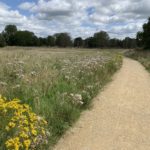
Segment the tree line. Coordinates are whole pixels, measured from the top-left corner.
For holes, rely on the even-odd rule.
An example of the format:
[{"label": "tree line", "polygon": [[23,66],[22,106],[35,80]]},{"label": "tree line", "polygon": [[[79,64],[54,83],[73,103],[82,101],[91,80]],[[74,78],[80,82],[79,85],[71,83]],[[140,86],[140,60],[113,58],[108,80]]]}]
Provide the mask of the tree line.
[{"label": "tree line", "polygon": [[26,30],[24,31],[19,31],[15,25],[7,25],[0,35],[0,47],[9,46],[44,46],[55,47],[53,46],[60,47],[68,47],[87,48],[132,48],[141,47],[146,48],[150,48],[150,17],[147,24],[146,22],[143,26],[143,30],[142,32],[138,32],[136,38],[132,38],[128,37],[124,38],[123,40],[115,38],[110,38],[108,33],[104,31],[97,32],[91,37],[84,39],[82,37],[78,37],[74,39],[72,39],[70,35],[67,33],[57,33],[53,35],[50,35],[44,38],[42,37],[38,37],[32,32]]}]

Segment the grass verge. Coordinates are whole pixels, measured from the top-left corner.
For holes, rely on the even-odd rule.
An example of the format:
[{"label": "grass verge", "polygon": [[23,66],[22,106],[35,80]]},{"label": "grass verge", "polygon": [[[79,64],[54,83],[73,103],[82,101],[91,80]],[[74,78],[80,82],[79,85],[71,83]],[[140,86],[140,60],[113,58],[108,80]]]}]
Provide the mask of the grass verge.
[{"label": "grass verge", "polygon": [[125,53],[125,56],[132,58],[138,61],[150,72],[150,51],[146,50],[145,51],[143,50],[144,51],[138,50],[131,50],[133,51],[129,51]]}]

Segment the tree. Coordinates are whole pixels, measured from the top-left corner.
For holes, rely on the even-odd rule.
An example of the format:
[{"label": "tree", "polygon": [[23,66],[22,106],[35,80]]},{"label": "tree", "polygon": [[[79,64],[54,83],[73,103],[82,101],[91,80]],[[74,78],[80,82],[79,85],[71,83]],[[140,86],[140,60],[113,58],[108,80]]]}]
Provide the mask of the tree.
[{"label": "tree", "polygon": [[135,48],[136,46],[136,39],[131,39],[133,38],[126,37],[123,41],[123,48]]},{"label": "tree", "polygon": [[144,47],[145,49],[149,49],[150,47],[150,19],[149,17],[147,24],[146,22],[143,26],[143,41]]},{"label": "tree", "polygon": [[143,31],[142,32],[138,32],[137,35],[136,39],[138,46],[142,47],[142,46],[146,49],[150,49],[150,19],[149,17],[147,24],[146,22],[143,26]]},{"label": "tree", "polygon": [[14,44],[18,46],[35,46],[35,44],[37,41],[37,39],[33,32],[27,31],[17,31],[14,36]]},{"label": "tree", "polygon": [[39,46],[47,46],[48,45],[47,40],[46,38],[40,37],[39,38]]},{"label": "tree", "polygon": [[68,47],[72,46],[72,43],[70,35],[67,33],[58,33],[54,35],[56,39],[56,46],[61,47]]},{"label": "tree", "polygon": [[51,46],[51,47],[55,46],[55,38],[52,36],[48,36],[47,39],[47,46]]},{"label": "tree", "polygon": [[5,31],[4,29],[5,33],[6,33],[10,35],[15,34],[17,31],[17,27],[14,25],[8,25],[5,27]]},{"label": "tree", "polygon": [[83,47],[83,39],[80,37],[78,37],[74,39],[74,47],[78,47],[79,49],[79,47]]},{"label": "tree", "polygon": [[2,34],[0,34],[0,47],[2,47],[6,46],[6,43],[4,38]]},{"label": "tree", "polygon": [[114,39],[110,39],[109,42],[109,47],[112,48],[121,48],[121,43],[120,45],[121,41],[119,39],[113,38]]},{"label": "tree", "polygon": [[143,32],[138,32],[136,36],[136,40],[137,46],[142,47],[144,42],[143,39]]},{"label": "tree", "polygon": [[6,41],[8,45],[14,45],[14,36],[17,31],[17,27],[14,25],[7,25],[4,30],[3,33],[3,37],[4,35],[5,41]]},{"label": "tree", "polygon": [[96,47],[99,48],[103,48],[108,46],[109,41],[109,37],[108,33],[104,31],[101,31],[94,34],[94,42]]}]

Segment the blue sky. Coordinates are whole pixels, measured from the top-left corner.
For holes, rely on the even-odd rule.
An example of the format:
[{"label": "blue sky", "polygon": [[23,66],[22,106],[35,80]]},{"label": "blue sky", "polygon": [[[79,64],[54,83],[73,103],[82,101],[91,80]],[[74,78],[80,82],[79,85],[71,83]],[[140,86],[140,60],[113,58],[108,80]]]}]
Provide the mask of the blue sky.
[{"label": "blue sky", "polygon": [[111,37],[123,38],[127,36],[135,37],[137,31],[142,30],[142,26],[149,16],[150,12],[150,4],[149,0],[126,0],[122,1],[114,0],[92,0],[92,4],[90,0],[0,0],[0,31],[2,31],[7,24],[16,24],[19,30],[28,30],[32,31],[39,36],[43,36],[52,35],[59,32],[66,32],[70,33],[72,37],[82,36],[84,38],[91,36],[96,32],[102,30],[107,31]]}]

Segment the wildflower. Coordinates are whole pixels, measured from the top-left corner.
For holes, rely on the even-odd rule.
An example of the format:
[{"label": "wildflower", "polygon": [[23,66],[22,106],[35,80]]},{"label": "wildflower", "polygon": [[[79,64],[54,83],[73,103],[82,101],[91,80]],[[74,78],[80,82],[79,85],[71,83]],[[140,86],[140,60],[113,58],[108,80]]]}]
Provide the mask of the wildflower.
[{"label": "wildflower", "polygon": [[15,150],[19,150],[19,148],[21,145],[20,140],[19,142],[19,137],[15,137],[17,138],[12,138],[7,141],[6,140],[6,144],[5,142],[7,148],[10,149],[8,148],[13,148]]},{"label": "wildflower", "polygon": [[12,87],[14,89],[20,88],[20,85],[18,84]]},{"label": "wildflower", "polygon": [[24,141],[25,149],[28,150],[31,144],[31,140],[27,139],[29,140],[26,140]]},{"label": "wildflower", "polygon": [[74,98],[80,101],[82,100],[82,95],[78,94],[76,94],[75,93]]},{"label": "wildflower", "polygon": [[10,129],[7,125],[5,128],[8,132]]},{"label": "wildflower", "polygon": [[[10,101],[8,101],[0,95],[0,109],[2,113],[5,111],[6,115],[2,115],[8,124],[3,128],[9,133],[9,132],[12,128],[16,129],[14,131],[14,133],[9,134],[14,137],[13,138],[7,139],[5,142],[5,144],[7,149],[19,150],[20,148],[28,150],[30,146],[31,145],[38,146],[36,145],[43,144],[47,137],[45,127],[47,126],[47,122],[41,117],[37,116],[36,114],[32,112],[30,107],[26,104],[21,104],[19,99],[14,99]],[[39,143],[39,138],[42,139]],[[9,114],[11,111],[11,115]],[[7,116],[9,117],[4,117]]]},{"label": "wildflower", "polygon": [[0,82],[1,87],[2,86],[6,86],[8,84],[5,82]]},{"label": "wildflower", "polygon": [[25,132],[29,132],[29,128],[28,127],[24,127],[23,129]]},{"label": "wildflower", "polygon": [[24,138],[28,138],[29,137],[25,132],[21,132],[20,135],[20,137]]},{"label": "wildflower", "polygon": [[31,132],[35,137],[37,135],[37,131],[34,129],[33,128]]},{"label": "wildflower", "polygon": [[14,128],[16,124],[12,122],[11,122],[7,125],[11,128]]},{"label": "wildflower", "polygon": [[46,133],[44,129],[42,129],[42,134],[45,135]]},{"label": "wildflower", "polygon": [[33,70],[30,74],[33,76],[37,75],[36,74],[35,70],[34,72]]},{"label": "wildflower", "polygon": [[28,125],[29,124],[28,120],[25,120],[24,119],[23,124]]}]

